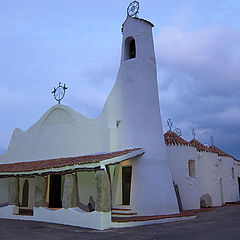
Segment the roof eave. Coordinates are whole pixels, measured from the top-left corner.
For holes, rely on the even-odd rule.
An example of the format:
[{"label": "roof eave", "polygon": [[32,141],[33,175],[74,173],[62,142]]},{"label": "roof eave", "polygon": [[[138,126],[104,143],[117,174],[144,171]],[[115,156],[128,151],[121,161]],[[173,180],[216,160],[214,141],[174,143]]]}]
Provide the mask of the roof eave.
[{"label": "roof eave", "polygon": [[129,153],[119,156],[93,163],[80,164],[76,164],[69,166],[60,167],[43,169],[29,171],[11,172],[0,172],[0,177],[2,176],[7,177],[23,175],[41,175],[49,173],[65,172],[70,171],[81,171],[81,169],[90,169],[88,170],[95,169],[104,169],[105,171],[105,166],[107,165],[111,165],[119,163],[123,161],[128,160],[141,155],[145,153],[144,149],[139,149]]}]

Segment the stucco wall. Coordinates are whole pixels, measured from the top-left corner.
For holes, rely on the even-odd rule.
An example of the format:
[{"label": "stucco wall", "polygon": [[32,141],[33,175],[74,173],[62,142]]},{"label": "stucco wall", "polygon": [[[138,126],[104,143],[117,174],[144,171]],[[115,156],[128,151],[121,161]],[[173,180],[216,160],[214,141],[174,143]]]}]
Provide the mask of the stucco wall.
[{"label": "stucco wall", "polygon": [[112,205],[114,206],[121,205],[122,203],[122,168],[120,164],[114,166],[112,166],[110,171],[111,173],[111,178],[112,196]]},{"label": "stucco wall", "polygon": [[239,185],[240,177],[240,162],[235,161],[235,171],[236,175],[235,173],[236,177],[236,182],[237,182],[236,186],[236,190],[238,199],[240,199],[240,183]]},{"label": "stucco wall", "polygon": [[106,213],[94,211],[95,212],[84,212],[79,209],[75,208],[52,210],[45,208],[41,207],[37,208],[34,208],[34,216],[30,216],[14,215],[12,214],[14,206],[9,206],[0,208],[0,218],[15,219],[27,220],[34,221],[43,221],[52,223],[56,223],[69,225],[82,227],[103,230],[111,227],[111,212]]},{"label": "stucco wall", "polygon": [[96,202],[96,189],[94,183],[95,172],[94,171],[92,172],[78,172],[77,174],[78,178],[78,182],[79,196],[81,203],[85,204],[86,206],[89,202],[89,197],[92,196]]},{"label": "stucco wall", "polygon": [[94,153],[98,152],[109,151],[109,129],[106,124],[103,124],[103,119],[90,119],[83,116],[67,106],[58,104],[49,109],[40,119],[40,120],[31,127],[25,131],[19,129],[15,129],[7,151],[4,155],[0,155],[0,162],[12,162],[27,161],[42,160],[52,158],[75,156]]},{"label": "stucco wall", "polygon": [[[198,156],[196,148],[191,146],[174,145],[172,146],[167,146],[167,150],[169,161],[169,163],[173,178],[174,182],[178,185],[179,190],[183,209],[185,210],[194,209],[200,209],[200,200],[199,177],[199,162],[197,156]],[[194,160],[196,169],[196,176],[197,177],[193,178],[189,176],[188,161],[190,160]]]},{"label": "stucco wall", "polygon": [[4,179],[0,179],[0,204],[7,203],[8,201],[8,186],[9,180],[6,178],[2,178]]},{"label": "stucco wall", "polygon": [[233,159],[231,157],[221,156],[222,164],[222,171],[223,185],[224,201],[226,202],[230,202],[239,200],[238,188],[238,184],[236,175],[234,174],[235,176],[233,180],[232,175],[232,168],[234,168],[236,167],[234,163],[235,163]]},{"label": "stucco wall", "polygon": [[222,174],[221,173],[222,166],[220,161],[219,160],[218,154],[209,152],[200,152],[200,159],[199,161],[200,165],[199,172],[200,190],[200,194],[201,196],[207,193],[208,194],[212,197],[212,202],[213,206],[221,206],[222,204],[222,200],[224,201],[221,196],[221,184],[220,179]]},{"label": "stucco wall", "polygon": [[[105,104],[102,115],[107,115],[108,125],[113,126],[116,122],[120,120],[118,136],[118,149],[122,149],[136,147],[141,147],[145,149],[145,154],[133,161],[132,168],[132,180],[131,203],[132,208],[139,214],[144,215],[148,215],[174,213],[178,212],[177,200],[172,183],[172,179],[168,163],[168,159],[164,141],[160,111],[157,81],[156,62],[155,58],[152,34],[152,25],[144,21],[134,18],[128,17],[123,26],[122,56],[119,70],[116,82]],[[136,58],[124,60],[125,44],[125,40],[129,37],[135,38],[136,47]]]}]

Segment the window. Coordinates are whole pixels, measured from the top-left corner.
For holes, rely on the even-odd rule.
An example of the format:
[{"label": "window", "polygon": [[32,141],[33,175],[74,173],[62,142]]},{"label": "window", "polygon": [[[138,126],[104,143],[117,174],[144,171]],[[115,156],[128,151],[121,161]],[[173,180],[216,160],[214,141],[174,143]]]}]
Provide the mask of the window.
[{"label": "window", "polygon": [[188,162],[188,166],[189,176],[193,178],[197,177],[196,176],[196,171],[195,160],[189,160]]},{"label": "window", "polygon": [[234,181],[235,177],[234,168],[230,169],[232,170],[232,178]]},{"label": "window", "polygon": [[124,60],[133,59],[131,58],[136,58],[136,48],[135,39],[132,37],[128,37],[125,41],[125,45]]}]

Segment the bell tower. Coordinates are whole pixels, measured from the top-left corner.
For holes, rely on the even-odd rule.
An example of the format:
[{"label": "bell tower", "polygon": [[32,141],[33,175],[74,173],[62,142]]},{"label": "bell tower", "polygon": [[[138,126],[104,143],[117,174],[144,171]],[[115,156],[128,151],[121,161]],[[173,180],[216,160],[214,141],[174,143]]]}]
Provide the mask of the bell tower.
[{"label": "bell tower", "polygon": [[[121,121],[118,127],[117,140],[117,150],[139,147],[144,148],[145,153],[137,159],[132,160],[132,180],[130,206],[140,215],[152,215],[178,213],[179,211],[171,176],[163,133],[159,102],[156,65],[152,33],[153,24],[146,20],[138,18],[137,16],[128,14],[127,18],[123,24],[122,29],[123,36],[121,61],[117,79],[110,95],[104,107],[103,113],[106,113],[108,120],[108,126],[112,125],[117,121]],[[132,4],[138,2],[134,1]]]}]

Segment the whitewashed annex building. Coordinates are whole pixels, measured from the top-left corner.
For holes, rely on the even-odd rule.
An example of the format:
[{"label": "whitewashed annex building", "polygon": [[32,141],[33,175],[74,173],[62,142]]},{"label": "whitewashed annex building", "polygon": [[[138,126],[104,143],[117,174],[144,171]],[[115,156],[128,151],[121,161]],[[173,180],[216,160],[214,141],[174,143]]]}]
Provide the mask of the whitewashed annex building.
[{"label": "whitewashed annex building", "polygon": [[[238,181],[240,174],[238,162],[232,157],[212,147],[207,149],[195,140],[189,143],[172,132],[167,132],[164,139],[159,105],[156,66],[152,34],[153,23],[137,17],[138,9],[138,1],[133,1],[128,8],[128,16],[122,26],[123,39],[121,60],[117,79],[100,115],[97,119],[89,119],[67,106],[58,104],[49,109],[35,124],[25,131],[15,129],[10,143],[7,152],[0,156],[0,218],[19,219],[51,222],[100,229],[138,224],[144,224],[144,221],[137,223],[130,220],[122,221],[118,219],[132,219],[138,216],[147,216],[166,215],[177,216],[182,209],[200,209],[200,199],[202,206],[218,206],[229,201],[235,201],[239,200]],[[180,215],[179,219],[187,219]]]}]

